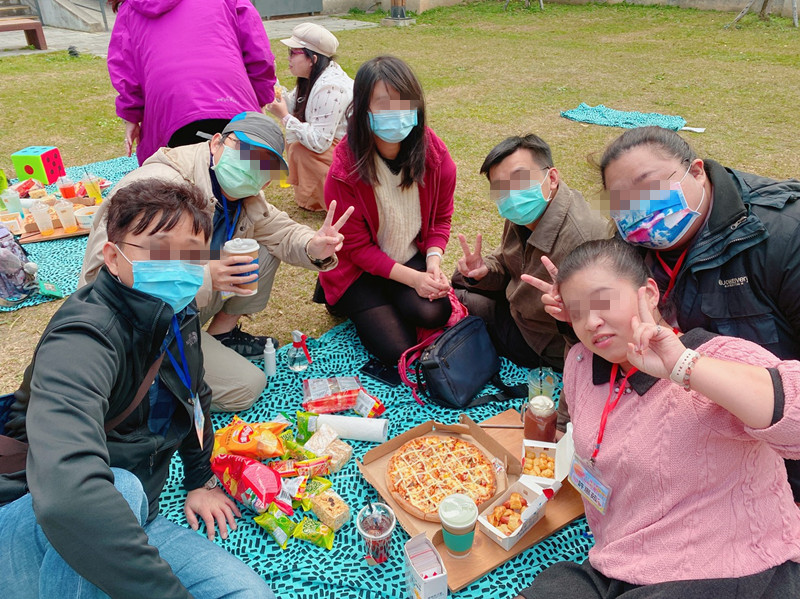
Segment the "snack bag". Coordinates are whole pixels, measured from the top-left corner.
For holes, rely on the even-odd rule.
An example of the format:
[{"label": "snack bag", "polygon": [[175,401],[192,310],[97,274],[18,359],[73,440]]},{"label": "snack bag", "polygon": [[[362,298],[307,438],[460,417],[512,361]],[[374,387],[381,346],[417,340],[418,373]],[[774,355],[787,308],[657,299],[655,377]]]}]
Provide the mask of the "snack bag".
[{"label": "snack bag", "polygon": [[287,460],[283,460],[271,462],[269,466],[283,478],[294,477],[298,476],[296,465],[296,460],[292,459]]},{"label": "snack bag", "polygon": [[212,460],[211,468],[226,490],[232,497],[259,514],[266,511],[270,503],[275,502],[282,511],[289,515],[293,515],[293,510],[291,506],[291,497],[282,489],[281,478],[279,474],[269,467],[251,458],[223,453]]},{"label": "snack bag", "polygon": [[312,436],[304,445],[305,449],[312,452],[316,456],[320,456],[325,454],[325,449],[334,441],[338,439],[338,433],[329,426],[323,423]]},{"label": "snack bag", "polygon": [[295,462],[295,467],[297,470],[298,475],[310,477],[326,475],[330,473],[330,456],[322,456],[316,458]]},{"label": "snack bag", "polygon": [[379,416],[385,412],[385,405],[378,399],[361,389],[356,396],[356,401],[353,410],[361,416],[368,418],[373,418]]},{"label": "snack bag", "polygon": [[305,444],[316,431],[318,414],[307,412],[298,411],[296,414],[297,416],[297,430],[296,439],[300,444]]},{"label": "snack bag", "polygon": [[292,504],[294,508],[296,503],[299,505],[304,497],[308,478],[305,476],[300,476],[296,477],[288,478],[282,480],[282,486],[292,498]]},{"label": "snack bag", "polygon": [[259,526],[263,527],[278,544],[282,550],[285,550],[289,541],[292,537],[296,524],[280,511],[276,504],[272,503],[266,511],[253,519]]},{"label": "snack bag", "polygon": [[325,379],[320,378],[314,379],[307,379],[303,381],[303,388],[304,400],[302,404],[304,410],[308,412],[314,412],[318,414],[324,414],[344,411],[353,408],[356,402],[356,398],[361,388],[358,377],[333,377]]},{"label": "snack bag", "polygon": [[334,530],[322,523],[312,519],[306,516],[294,529],[293,536],[307,541],[318,546],[331,550],[333,546],[334,536]]},{"label": "snack bag", "polygon": [[278,457],[284,453],[284,447],[277,435],[283,431],[289,425],[285,423],[266,422],[250,424],[233,415],[230,424],[216,431],[212,457],[222,454],[230,454],[243,456],[255,459],[260,461],[269,458]]},{"label": "snack bag", "polygon": [[305,460],[315,458],[316,454],[309,450],[307,450],[295,440],[292,431],[287,429],[279,437],[283,444],[284,450],[281,457],[284,459],[293,458],[301,460]]},{"label": "snack bag", "polygon": [[300,503],[304,511],[308,511],[312,508],[311,498],[324,492],[332,487],[332,482],[328,479],[316,476],[308,480],[306,485],[305,494]]}]

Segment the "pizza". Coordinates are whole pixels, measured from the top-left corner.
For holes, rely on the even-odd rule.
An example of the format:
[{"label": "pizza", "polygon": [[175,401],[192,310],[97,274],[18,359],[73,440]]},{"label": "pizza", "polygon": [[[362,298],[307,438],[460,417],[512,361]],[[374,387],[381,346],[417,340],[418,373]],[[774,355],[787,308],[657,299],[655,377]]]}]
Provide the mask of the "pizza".
[{"label": "pizza", "polygon": [[424,520],[439,521],[438,508],[441,501],[449,495],[456,493],[468,495],[479,505],[493,497],[497,489],[495,470],[491,462],[477,446],[460,438],[430,435],[411,440],[399,448],[389,461],[386,474],[388,489],[404,510]]}]

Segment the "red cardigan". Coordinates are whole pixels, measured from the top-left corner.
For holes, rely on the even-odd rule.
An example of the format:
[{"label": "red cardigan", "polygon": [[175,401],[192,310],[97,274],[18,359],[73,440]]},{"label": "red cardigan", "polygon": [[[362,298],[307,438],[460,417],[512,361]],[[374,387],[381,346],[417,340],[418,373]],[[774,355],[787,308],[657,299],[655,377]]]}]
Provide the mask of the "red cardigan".
[{"label": "red cardigan", "polygon": [[[382,251],[376,242],[379,223],[377,204],[372,187],[363,181],[355,170],[354,159],[345,137],[336,147],[333,160],[324,187],[325,202],[329,206],[334,199],[337,203],[334,221],[349,207],[353,206],[355,210],[341,230],[345,238],[342,250],[337,254],[339,260],[336,268],[319,274],[319,279],[325,293],[327,304],[336,304],[347,289],[365,271],[377,276],[388,278],[395,261]],[[450,234],[450,227],[454,204],[454,193],[456,178],[456,166],[443,142],[430,129],[426,128],[428,146],[423,184],[419,185],[419,191],[422,221],[420,233],[414,242],[424,255],[429,247],[446,248]]]}]

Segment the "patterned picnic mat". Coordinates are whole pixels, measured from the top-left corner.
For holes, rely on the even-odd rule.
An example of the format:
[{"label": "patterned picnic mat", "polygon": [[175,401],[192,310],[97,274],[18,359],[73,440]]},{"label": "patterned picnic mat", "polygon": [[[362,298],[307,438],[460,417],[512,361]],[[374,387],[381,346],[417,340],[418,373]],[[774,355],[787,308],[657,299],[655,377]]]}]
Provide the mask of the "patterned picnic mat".
[{"label": "patterned picnic mat", "polygon": [[[341,471],[331,476],[333,487],[351,507],[351,519],[336,535],[333,550],[328,551],[297,539],[292,540],[284,551],[265,531],[253,522],[253,514],[245,509],[237,530],[225,541],[216,541],[249,564],[269,582],[278,597],[305,599],[335,598],[340,599],[407,598],[402,546],[410,537],[398,526],[393,533],[390,562],[370,568],[364,562],[364,549],[356,528],[353,516],[368,500],[378,500],[378,494],[362,477],[355,462],[376,444],[366,442],[348,441],[354,448],[354,456]],[[313,362],[304,373],[293,373],[282,364],[288,345],[277,352],[278,372],[254,406],[238,415],[247,422],[268,421],[284,411],[293,414],[301,408],[303,378],[356,375],[369,356],[359,341],[352,324],[347,322],[325,333],[318,340],[308,340]],[[452,596],[473,599],[514,597],[521,588],[527,587],[539,571],[555,562],[564,560],[583,561],[592,545],[585,519],[581,519],[524,552]],[[393,388],[362,376],[361,383],[368,392],[380,398],[386,404],[390,438],[431,419],[449,423],[457,421],[459,413],[430,404],[419,407],[405,386]],[[185,495],[181,485],[182,465],[176,456],[162,499],[161,512],[173,521],[185,525],[183,506]],[[465,411],[474,421],[481,421],[517,405],[504,402],[481,406]],[[504,360],[501,374],[507,385],[526,381],[527,371]],[[230,422],[231,414],[213,414],[212,419],[216,429]],[[292,519],[297,522],[303,516],[301,510]],[[485,392],[496,392],[488,387]]]}]

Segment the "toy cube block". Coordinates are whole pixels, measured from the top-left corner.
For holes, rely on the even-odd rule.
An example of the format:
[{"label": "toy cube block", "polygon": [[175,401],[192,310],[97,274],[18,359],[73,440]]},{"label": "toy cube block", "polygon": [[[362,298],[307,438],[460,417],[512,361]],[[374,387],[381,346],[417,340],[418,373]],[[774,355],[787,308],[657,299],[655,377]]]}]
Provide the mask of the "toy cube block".
[{"label": "toy cube block", "polygon": [[32,178],[37,180],[46,185],[55,182],[59,176],[66,175],[60,152],[57,147],[47,146],[30,146],[14,153],[11,157],[17,176],[20,181]]}]

